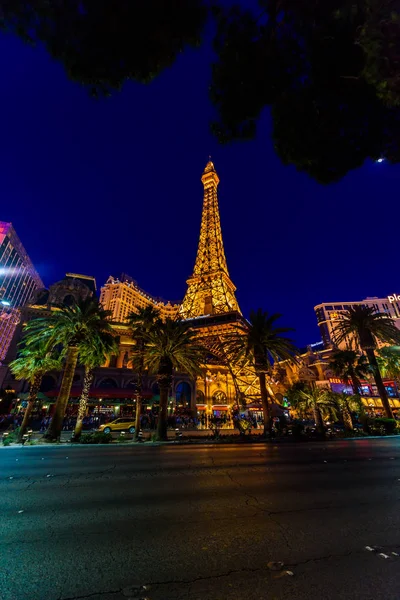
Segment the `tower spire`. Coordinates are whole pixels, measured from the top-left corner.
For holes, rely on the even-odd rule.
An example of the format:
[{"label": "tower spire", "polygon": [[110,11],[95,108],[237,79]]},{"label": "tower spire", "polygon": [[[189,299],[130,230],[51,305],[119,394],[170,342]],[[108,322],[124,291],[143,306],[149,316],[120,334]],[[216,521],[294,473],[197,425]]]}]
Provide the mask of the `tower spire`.
[{"label": "tower spire", "polygon": [[235,311],[240,311],[235,295],[235,287],[229,276],[222,238],[218,203],[217,188],[219,181],[213,162],[209,159],[201,178],[204,189],[204,194],[200,236],[193,274],[187,281],[188,287],[180,311],[182,318],[192,318],[212,314],[217,314]]}]

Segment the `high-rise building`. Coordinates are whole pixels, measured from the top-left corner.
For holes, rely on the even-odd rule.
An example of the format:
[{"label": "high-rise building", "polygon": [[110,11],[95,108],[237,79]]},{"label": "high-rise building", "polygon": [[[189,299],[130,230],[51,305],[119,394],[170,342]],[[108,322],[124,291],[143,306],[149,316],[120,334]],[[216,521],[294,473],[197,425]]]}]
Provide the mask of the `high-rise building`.
[{"label": "high-rise building", "polygon": [[[385,313],[392,318],[396,326],[400,329],[400,297],[395,294],[384,298],[372,297],[367,297],[365,300],[340,302],[329,302],[320,304],[314,307],[315,312],[323,343],[325,348],[330,348],[334,343],[334,333],[335,327],[339,321],[343,312],[356,305],[361,305],[373,308],[375,312]],[[346,342],[342,342],[341,346],[346,348]]]},{"label": "high-rise building", "polygon": [[135,281],[129,275],[123,274],[119,278],[109,277],[105,285],[101,288],[100,301],[104,309],[111,311],[113,320],[120,323],[124,322],[129,314],[133,312],[137,312],[142,308],[149,306],[153,306],[159,310],[160,316],[163,320],[168,317],[173,318],[177,315],[179,309],[179,305],[163,301],[150,295],[141,289]]},{"label": "high-rise building", "polygon": [[37,288],[44,286],[28,255],[17,235],[11,223],[0,222],[0,364],[4,361],[16,327],[19,321],[19,312],[18,308],[24,306]]}]

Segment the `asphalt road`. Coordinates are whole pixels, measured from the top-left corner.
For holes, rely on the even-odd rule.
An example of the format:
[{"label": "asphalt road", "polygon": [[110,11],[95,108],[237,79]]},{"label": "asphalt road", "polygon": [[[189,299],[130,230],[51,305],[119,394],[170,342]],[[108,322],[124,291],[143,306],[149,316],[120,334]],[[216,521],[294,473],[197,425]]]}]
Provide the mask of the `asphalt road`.
[{"label": "asphalt road", "polygon": [[[400,588],[400,439],[340,441],[323,444],[178,447],[174,446],[50,447],[0,448],[0,600],[120,600],[146,598],[153,600],[234,600],[316,599],[399,600]],[[274,570],[269,562],[284,562],[282,570]]]}]

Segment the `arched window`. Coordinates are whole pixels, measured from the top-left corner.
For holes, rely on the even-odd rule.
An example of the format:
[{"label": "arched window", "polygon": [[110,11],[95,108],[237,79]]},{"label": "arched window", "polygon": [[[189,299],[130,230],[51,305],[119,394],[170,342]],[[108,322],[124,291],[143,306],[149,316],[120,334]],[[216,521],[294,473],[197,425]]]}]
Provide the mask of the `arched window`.
[{"label": "arched window", "polygon": [[130,380],[126,386],[126,389],[137,391],[138,389],[138,385],[137,381],[133,380]]},{"label": "arched window", "polygon": [[196,395],[196,403],[200,404],[204,404],[205,402],[205,396],[203,391],[199,390],[197,390]]},{"label": "arched window", "polygon": [[224,391],[219,390],[213,393],[212,400],[213,404],[220,404],[222,405],[227,403],[227,397]]},{"label": "arched window", "polygon": [[176,403],[178,407],[190,407],[191,401],[191,389],[190,385],[186,382],[180,382],[176,388]]},{"label": "arched window", "polygon": [[69,294],[65,296],[63,300],[63,304],[66,306],[71,306],[75,303],[75,299],[73,295]]},{"label": "arched window", "polygon": [[116,382],[114,379],[110,378],[106,378],[100,381],[99,387],[105,389],[117,388],[118,387]]}]

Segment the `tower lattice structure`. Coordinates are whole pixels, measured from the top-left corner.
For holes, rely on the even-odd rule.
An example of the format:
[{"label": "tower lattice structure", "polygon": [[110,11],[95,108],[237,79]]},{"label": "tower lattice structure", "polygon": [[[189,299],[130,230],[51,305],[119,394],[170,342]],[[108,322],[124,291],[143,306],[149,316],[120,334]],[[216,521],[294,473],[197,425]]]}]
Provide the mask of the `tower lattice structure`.
[{"label": "tower lattice structure", "polygon": [[258,379],[251,361],[245,358],[238,364],[229,350],[230,344],[226,342],[236,335],[245,335],[248,324],[242,315],[235,294],[236,288],[229,276],[222,237],[217,190],[219,179],[213,163],[209,160],[201,178],[204,188],[203,207],[199,241],[193,274],[187,281],[188,287],[180,311],[181,318],[187,320],[196,332],[199,342],[208,349],[209,363],[226,367],[232,378],[238,400],[243,404],[260,400],[260,392]]},{"label": "tower lattice structure", "polygon": [[218,314],[236,311],[241,313],[235,295],[236,288],[230,278],[227,265],[222,237],[217,190],[219,179],[213,164],[210,160],[206,166],[201,179],[204,187],[204,194],[200,236],[195,264],[192,276],[187,281],[188,287],[180,311],[181,318],[190,319],[207,315]]}]

